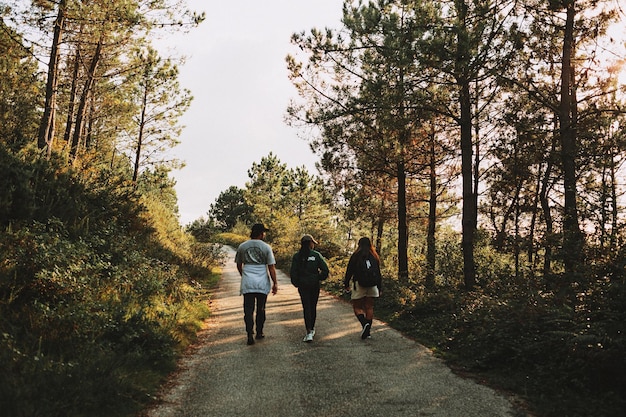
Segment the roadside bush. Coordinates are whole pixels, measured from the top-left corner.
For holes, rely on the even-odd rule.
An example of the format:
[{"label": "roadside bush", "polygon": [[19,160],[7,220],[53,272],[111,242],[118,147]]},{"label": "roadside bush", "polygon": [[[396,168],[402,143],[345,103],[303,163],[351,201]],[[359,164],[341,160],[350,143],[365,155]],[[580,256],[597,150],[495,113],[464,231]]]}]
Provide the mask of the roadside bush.
[{"label": "roadside bush", "polygon": [[[177,352],[193,341],[209,311],[203,298],[212,282],[211,268],[217,266],[215,253],[208,249],[195,259],[190,250],[178,252],[174,247],[190,248],[189,239],[163,229],[158,233],[149,224],[155,225],[160,221],[139,205],[132,191],[113,178],[92,184],[72,176],[70,171],[55,171],[54,166],[38,160],[36,169],[24,164],[23,171],[33,173],[30,186],[37,189],[30,214],[14,210],[15,198],[4,212],[7,226],[0,238],[0,392],[0,410],[10,416],[107,416],[131,414],[149,399],[149,394],[173,367]],[[166,234],[168,243],[161,246]]]},{"label": "roadside bush", "polygon": [[30,187],[29,180],[30,176],[30,168],[15,156],[7,152],[4,146],[0,143],[0,178],[3,178],[0,182],[0,226],[4,227],[8,226],[9,222],[19,218],[31,216],[34,210],[33,199],[34,201],[33,191]]},{"label": "roadside bush", "polygon": [[195,242],[191,247],[192,258],[195,265],[208,269],[221,265],[225,262],[225,255],[222,249],[222,245],[213,243],[205,243]]},{"label": "roadside bush", "polygon": [[214,236],[213,239],[216,243],[220,243],[226,245],[228,245],[236,249],[239,245],[248,239],[247,235],[243,235],[234,233],[219,233]]}]

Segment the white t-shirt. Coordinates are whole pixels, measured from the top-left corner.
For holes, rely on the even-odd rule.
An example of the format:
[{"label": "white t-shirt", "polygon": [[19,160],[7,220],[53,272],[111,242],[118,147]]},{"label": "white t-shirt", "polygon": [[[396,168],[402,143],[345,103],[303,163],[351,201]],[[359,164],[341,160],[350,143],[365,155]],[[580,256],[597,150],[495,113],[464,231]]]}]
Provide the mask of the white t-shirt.
[{"label": "white t-shirt", "polygon": [[253,293],[259,293],[268,294],[271,290],[271,283],[267,267],[267,265],[274,265],[276,262],[270,245],[259,239],[251,239],[239,245],[236,253],[235,260],[236,263],[242,263],[243,269],[242,274],[240,294]]}]

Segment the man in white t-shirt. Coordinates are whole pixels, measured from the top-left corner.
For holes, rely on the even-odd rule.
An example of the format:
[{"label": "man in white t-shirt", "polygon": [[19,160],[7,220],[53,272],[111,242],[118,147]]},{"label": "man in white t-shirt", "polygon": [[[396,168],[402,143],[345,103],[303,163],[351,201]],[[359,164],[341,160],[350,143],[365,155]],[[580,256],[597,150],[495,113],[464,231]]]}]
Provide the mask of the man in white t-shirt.
[{"label": "man in white t-shirt", "polygon": [[[278,290],[274,255],[270,245],[264,241],[265,233],[269,230],[262,224],[253,224],[251,231],[251,239],[244,242],[238,247],[235,258],[238,270],[241,276],[241,287],[240,292],[244,298],[244,319],[247,335],[247,345],[254,345],[254,328],[255,324],[254,313],[256,304],[256,340],[264,337],[263,328],[266,316],[265,307],[269,292],[276,294]],[[270,277],[273,284],[270,284]]]}]

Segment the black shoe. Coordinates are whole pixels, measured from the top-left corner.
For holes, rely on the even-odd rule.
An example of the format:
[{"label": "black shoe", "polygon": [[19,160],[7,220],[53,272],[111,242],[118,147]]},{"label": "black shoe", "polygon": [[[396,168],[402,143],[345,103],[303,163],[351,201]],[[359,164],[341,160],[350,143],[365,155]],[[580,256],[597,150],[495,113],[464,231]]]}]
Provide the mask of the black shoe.
[{"label": "black shoe", "polygon": [[247,345],[253,345],[255,342],[253,337],[252,334],[249,334],[247,340]]},{"label": "black shoe", "polygon": [[368,322],[369,323],[365,323],[361,332],[361,339],[365,339],[369,337],[371,328],[371,324]]},{"label": "black shoe", "polygon": [[263,333],[257,333],[256,338],[258,340],[260,340],[264,338],[265,337]]}]

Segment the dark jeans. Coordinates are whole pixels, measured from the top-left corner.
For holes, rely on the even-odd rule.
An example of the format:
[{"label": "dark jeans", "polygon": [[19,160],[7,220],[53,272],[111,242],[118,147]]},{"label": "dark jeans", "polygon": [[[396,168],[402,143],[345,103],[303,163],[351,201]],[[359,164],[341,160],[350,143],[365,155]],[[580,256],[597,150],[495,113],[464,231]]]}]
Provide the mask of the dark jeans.
[{"label": "dark jeans", "polygon": [[298,289],[300,296],[303,309],[305,325],[308,332],[315,328],[316,316],[316,309],[319,297],[320,291],[320,286],[309,287],[305,287],[301,286]]},{"label": "dark jeans", "polygon": [[265,308],[268,295],[260,293],[249,293],[243,294],[244,302],[244,320],[247,334],[253,334],[254,326],[255,322],[253,318],[256,303],[256,330],[257,334],[262,334],[266,316]]}]

